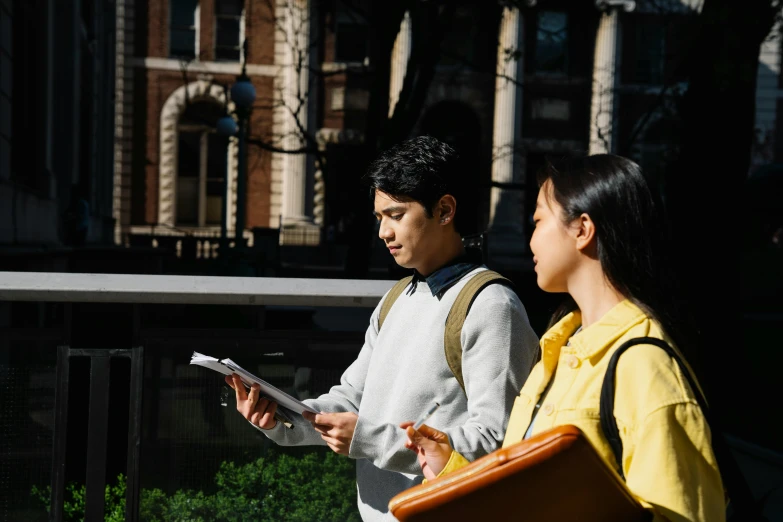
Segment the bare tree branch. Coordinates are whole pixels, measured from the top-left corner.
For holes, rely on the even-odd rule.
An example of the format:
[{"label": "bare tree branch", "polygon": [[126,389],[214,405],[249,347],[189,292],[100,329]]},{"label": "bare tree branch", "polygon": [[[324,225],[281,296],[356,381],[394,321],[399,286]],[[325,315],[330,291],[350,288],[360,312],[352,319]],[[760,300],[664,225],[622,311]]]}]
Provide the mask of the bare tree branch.
[{"label": "bare tree branch", "polygon": [[313,154],[318,155],[320,151],[316,148],[308,147],[304,147],[297,149],[289,149],[277,147],[262,139],[248,137],[247,144],[256,146],[264,150],[277,153],[294,155],[303,154]]}]

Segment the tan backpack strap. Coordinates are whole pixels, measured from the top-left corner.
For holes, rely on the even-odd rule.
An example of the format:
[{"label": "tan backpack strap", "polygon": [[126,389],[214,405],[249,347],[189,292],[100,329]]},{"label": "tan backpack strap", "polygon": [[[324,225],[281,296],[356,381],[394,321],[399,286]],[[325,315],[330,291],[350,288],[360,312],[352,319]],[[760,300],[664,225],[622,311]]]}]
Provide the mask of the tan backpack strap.
[{"label": "tan backpack strap", "polygon": [[465,388],[462,372],[462,356],[461,331],[468,312],[476,296],[487,286],[494,283],[503,283],[513,288],[511,281],[494,271],[486,270],[473,275],[461,290],[452,306],[446,321],[444,336],[444,347],[446,360],[451,370],[464,392]]},{"label": "tan backpack strap", "polygon": [[379,314],[379,324],[378,329],[380,329],[391,308],[397,299],[410,283],[412,279],[412,275],[402,279],[395,283],[395,284],[388,293],[381,307]]}]

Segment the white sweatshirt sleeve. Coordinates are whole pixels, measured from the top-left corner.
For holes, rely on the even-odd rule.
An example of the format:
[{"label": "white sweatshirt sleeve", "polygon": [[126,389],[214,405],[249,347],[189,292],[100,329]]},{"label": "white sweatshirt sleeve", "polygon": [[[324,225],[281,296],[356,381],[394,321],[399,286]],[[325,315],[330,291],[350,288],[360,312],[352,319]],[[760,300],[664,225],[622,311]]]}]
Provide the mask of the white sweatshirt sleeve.
[{"label": "white sweatshirt sleeve", "polygon": [[[314,399],[308,399],[301,401],[317,410],[330,413],[337,412],[352,412],[358,414],[367,373],[367,369],[372,355],[375,340],[378,334],[378,317],[381,304],[379,304],[371,316],[370,324],[366,332],[364,344],[357,358],[345,371],[341,377],[339,384],[332,387],[329,392]],[[278,422],[275,427],[269,430],[260,430],[269,438],[278,444],[284,446],[311,445],[326,445],[319,434],[315,431],[310,423],[299,415],[293,415],[292,419],[294,427],[290,429]]]},{"label": "white sweatshirt sleeve", "polygon": [[[463,350],[462,367],[468,402],[467,422],[443,430],[449,437],[453,447],[468,459],[473,460],[494,450],[501,446],[513,402],[529,373],[538,350],[538,339],[529,323],[525,310],[515,293],[506,287],[493,285],[480,293],[473,304],[463,326],[461,338]],[[422,475],[414,454],[404,447],[405,434],[396,423],[372,423],[360,417],[350,450],[351,458],[366,458],[379,468],[413,474]]]},{"label": "white sweatshirt sleeve", "polygon": [[461,340],[463,349],[462,366],[465,388],[468,399],[468,420],[462,425],[445,429],[454,448],[471,461],[498,448],[502,443],[513,403],[529,374],[538,353],[539,341],[529,322],[525,309],[516,295],[506,287],[497,285],[486,289],[479,294],[472,306],[462,329]]}]

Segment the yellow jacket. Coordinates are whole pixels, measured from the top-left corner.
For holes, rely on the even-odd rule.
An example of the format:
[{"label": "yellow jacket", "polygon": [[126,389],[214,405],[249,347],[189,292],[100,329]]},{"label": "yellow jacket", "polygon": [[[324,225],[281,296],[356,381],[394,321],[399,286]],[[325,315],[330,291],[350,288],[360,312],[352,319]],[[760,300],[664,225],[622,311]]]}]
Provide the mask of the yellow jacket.
[{"label": "yellow jacket", "polygon": [[[711,444],[711,433],[692,390],[676,364],[662,349],[649,345],[636,345],[620,356],[616,376],[615,414],[623,445],[623,469],[629,489],[655,516],[655,520],[720,522],[725,520],[724,490]],[[504,439],[503,447],[521,441],[532,419],[537,401],[554,374],[554,380],[535,418],[532,435],[559,425],[571,424],[581,429],[603,458],[614,468],[616,460],[600,426],[599,403],[601,386],[611,354],[624,342],[634,337],[649,336],[668,340],[659,326],[630,301],[625,300],[614,307],[597,322],[581,330],[568,341],[581,324],[581,313],[570,313],[544,334],[541,340],[542,359],[533,369],[515,402]],[[467,461],[455,451],[441,475],[466,465]]]}]

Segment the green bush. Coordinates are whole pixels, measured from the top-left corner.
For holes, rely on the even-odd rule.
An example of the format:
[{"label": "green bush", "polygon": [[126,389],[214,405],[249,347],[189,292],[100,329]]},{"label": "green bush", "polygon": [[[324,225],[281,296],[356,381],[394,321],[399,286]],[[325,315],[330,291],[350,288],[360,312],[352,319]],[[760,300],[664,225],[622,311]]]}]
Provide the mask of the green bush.
[{"label": "green bush", "polygon": [[[330,452],[324,453],[312,452],[296,458],[286,454],[273,454],[242,465],[224,461],[215,477],[217,489],[214,494],[206,494],[202,491],[180,490],[169,496],[159,488],[141,490],[139,511],[140,519],[149,522],[193,522],[251,520],[255,521],[328,522],[360,522],[356,503],[356,487],[353,461]],[[124,520],[125,500],[125,477],[119,474],[116,486],[106,485],[105,520],[112,522]],[[69,522],[83,520],[85,511],[85,485],[69,484],[65,495],[64,519]],[[33,487],[32,494],[48,507],[51,489]]]},{"label": "green bush", "polygon": [[[105,489],[104,502],[104,521],[109,522],[125,522],[125,505],[126,481],[123,474],[118,474],[116,486],[107,485]],[[66,486],[64,498],[63,515],[67,522],[84,520],[86,501],[86,485],[71,483]],[[51,486],[41,488],[33,486],[30,494],[48,509],[50,504]]]}]

